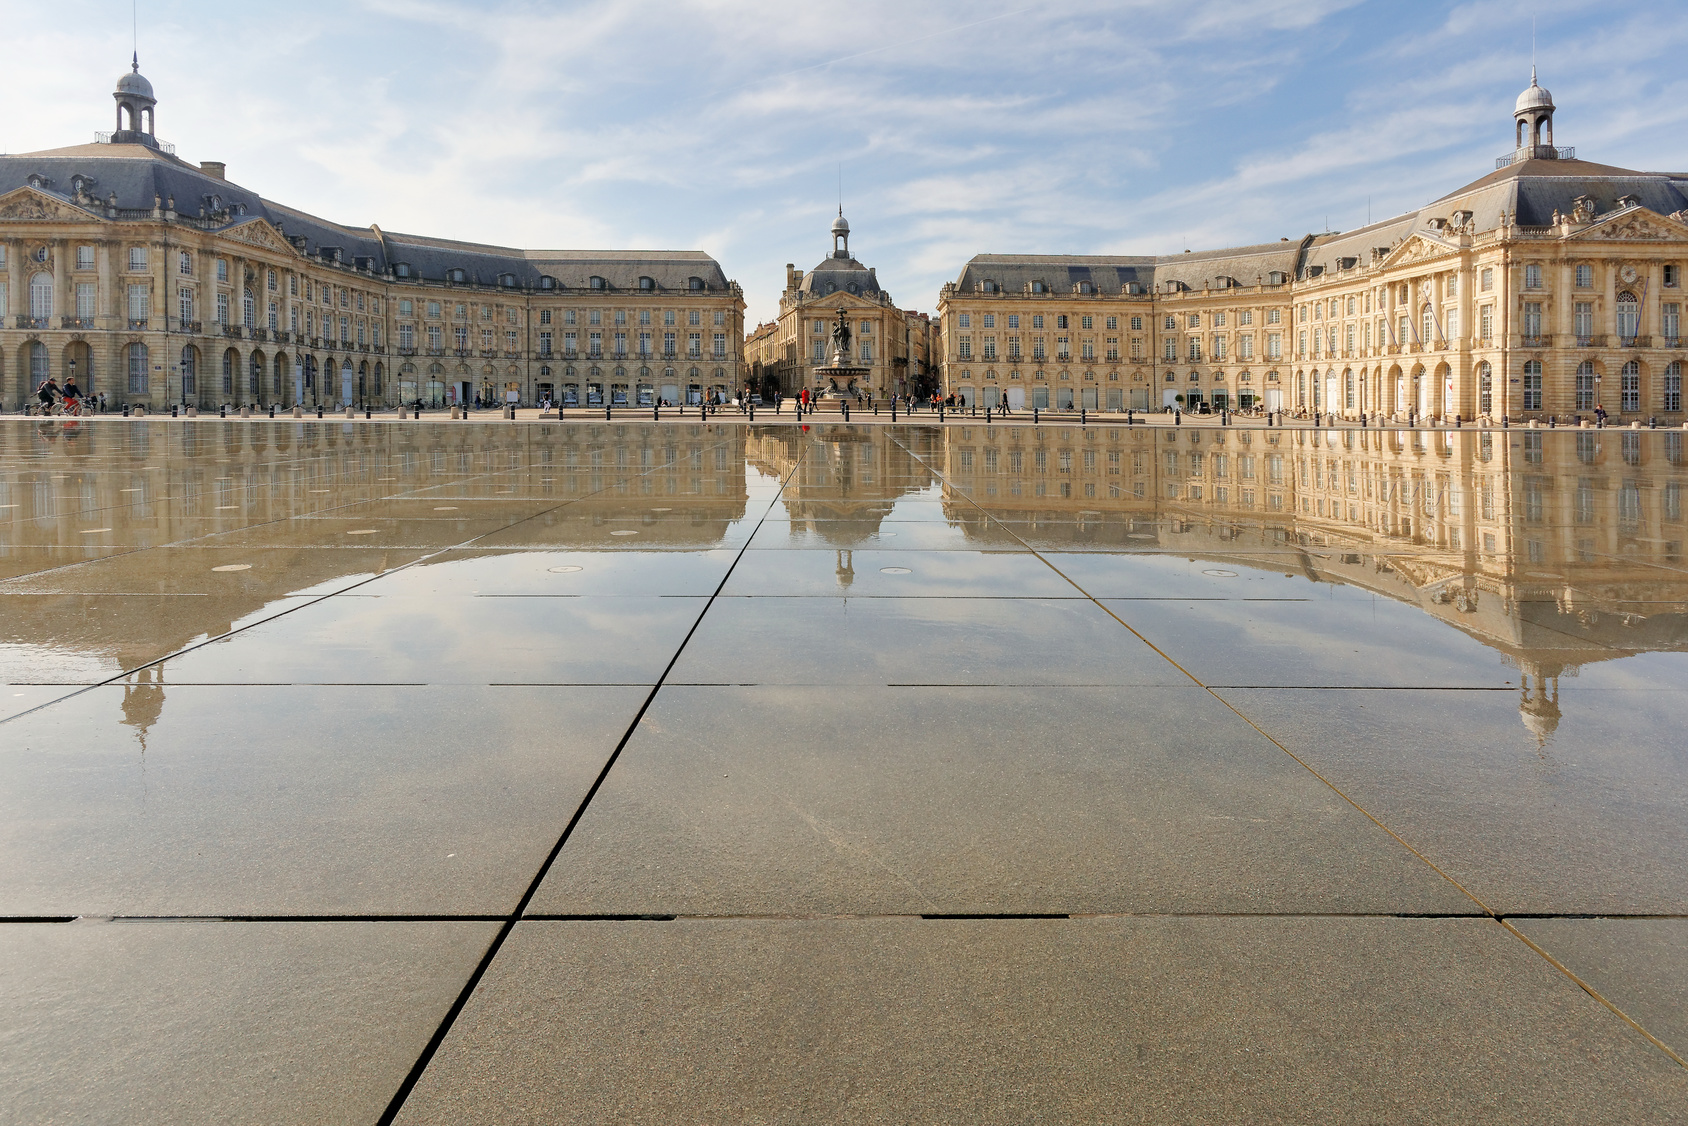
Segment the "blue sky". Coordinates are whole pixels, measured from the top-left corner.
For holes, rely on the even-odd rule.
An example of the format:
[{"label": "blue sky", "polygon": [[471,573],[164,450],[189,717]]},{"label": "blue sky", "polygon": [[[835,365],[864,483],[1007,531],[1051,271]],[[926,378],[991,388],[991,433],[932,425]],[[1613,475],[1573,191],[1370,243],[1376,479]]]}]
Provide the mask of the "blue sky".
[{"label": "blue sky", "polygon": [[[1688,79],[1676,63],[1688,45],[1688,3],[1591,8],[1586,2],[1363,3],[1352,0],[970,0],[966,2],[699,0],[458,4],[435,0],[348,0],[255,5],[140,3],[141,66],[160,96],[159,131],[187,160],[225,160],[231,178],[270,197],[344,223],[526,247],[705,249],[745,287],[750,324],[773,315],[788,260],[806,269],[824,257],[841,174],[853,248],[905,308],[934,309],[938,290],[974,253],[1159,253],[1256,242],[1357,225],[1421,204],[1481,175],[1510,147],[1510,106],[1528,79],[1532,14],[1537,16],[1540,77],[1558,101],[1557,139],[1589,160],[1655,170],[1688,171]],[[97,0],[75,11],[10,2],[3,17],[9,49],[0,148],[16,153],[79,142],[111,124],[110,87],[130,57],[130,5]]]}]

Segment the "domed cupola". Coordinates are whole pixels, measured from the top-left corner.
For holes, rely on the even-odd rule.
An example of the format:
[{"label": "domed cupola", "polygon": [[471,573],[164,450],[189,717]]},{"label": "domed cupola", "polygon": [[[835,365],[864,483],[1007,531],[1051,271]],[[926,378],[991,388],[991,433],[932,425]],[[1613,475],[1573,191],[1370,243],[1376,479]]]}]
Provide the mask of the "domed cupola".
[{"label": "domed cupola", "polygon": [[850,227],[843,215],[840,207],[838,216],[832,224],[830,229],[834,242],[832,257],[839,259],[850,259],[848,245]]},{"label": "domed cupola", "polygon": [[[1555,109],[1551,94],[1537,83],[1535,69],[1533,65],[1530,86],[1520,94],[1515,104],[1515,159],[1557,159],[1557,152],[1553,143],[1553,116]],[[1529,132],[1526,140],[1526,126]]]},{"label": "domed cupola", "polygon": [[131,72],[123,74],[117,81],[113,94],[116,105],[116,127],[111,139],[113,143],[138,143],[157,147],[155,132],[155,99],[152,84],[138,71],[138,54],[133,58]]}]

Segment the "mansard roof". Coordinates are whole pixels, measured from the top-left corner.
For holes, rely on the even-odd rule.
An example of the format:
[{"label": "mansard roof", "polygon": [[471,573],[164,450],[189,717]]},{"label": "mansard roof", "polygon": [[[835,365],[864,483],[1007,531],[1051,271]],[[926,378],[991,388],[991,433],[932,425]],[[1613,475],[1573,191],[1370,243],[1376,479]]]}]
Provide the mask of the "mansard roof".
[{"label": "mansard roof", "polygon": [[689,290],[695,276],[707,291],[723,292],[732,285],[715,259],[700,251],[531,250],[383,231],[374,226],[356,227],[333,222],[272,200],[231,181],[214,176],[172,155],[141,144],[101,143],[0,157],[0,196],[42,177],[45,192],[68,200],[74,198],[76,177],[86,182],[86,190],[103,208],[114,194],[119,210],[151,211],[155,198],[167,202],[173,199],[177,213],[212,231],[227,230],[261,217],[276,226],[306,255],[358,262],[380,275],[401,262],[409,267],[411,277],[432,281],[447,281],[449,270],[462,269],[467,281],[495,285],[500,277],[513,275],[517,286],[539,288],[541,276],[551,277],[558,288],[589,288],[593,277],[603,278],[605,290],[639,290],[641,278],[650,277],[658,290]]}]

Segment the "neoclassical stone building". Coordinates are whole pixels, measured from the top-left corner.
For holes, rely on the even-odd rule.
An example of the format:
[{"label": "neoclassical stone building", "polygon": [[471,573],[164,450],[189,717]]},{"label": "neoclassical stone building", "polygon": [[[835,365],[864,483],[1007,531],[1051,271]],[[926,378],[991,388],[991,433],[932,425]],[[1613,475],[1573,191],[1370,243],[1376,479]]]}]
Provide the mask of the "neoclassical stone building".
[{"label": "neoclassical stone building", "polygon": [[726,394],[743,381],[743,294],[704,252],[524,250],[342,226],[277,203],[227,180],[222,163],[188,164],[154,134],[156,98],[137,65],[116,84],[116,130],[89,144],[0,158],[0,403],[14,411],[43,379],[75,373],[83,390],[158,410],[174,404],[379,405],[419,399],[439,405],[473,398],[528,403],[547,396],[581,404],[695,400],[713,389]]},{"label": "neoclassical stone building", "polygon": [[758,327],[747,339],[746,354],[752,381],[759,389],[776,387],[789,396],[805,388],[819,389],[812,370],[827,361],[832,323],[843,310],[853,330],[852,361],[869,372],[862,390],[880,398],[895,394],[919,394],[928,383],[936,385],[931,362],[934,327],[929,315],[898,308],[889,293],[880,287],[875,268],[865,266],[849,252],[850,226],[841,211],[829,229],[834,246],[827,258],[805,274],[788,264],[777,320]]},{"label": "neoclassical stone building", "polygon": [[1534,77],[1515,105],[1514,149],[1489,174],[1419,210],[1353,231],[1250,247],[1161,257],[979,255],[940,296],[941,363],[946,386],[970,401],[1110,410],[1199,404],[1263,405],[1271,409],[1447,419],[1570,417],[1603,406],[1614,418],[1682,421],[1683,266],[1688,263],[1688,174],[1637,172],[1576,159],[1575,151],[1552,145],[1554,103]]}]

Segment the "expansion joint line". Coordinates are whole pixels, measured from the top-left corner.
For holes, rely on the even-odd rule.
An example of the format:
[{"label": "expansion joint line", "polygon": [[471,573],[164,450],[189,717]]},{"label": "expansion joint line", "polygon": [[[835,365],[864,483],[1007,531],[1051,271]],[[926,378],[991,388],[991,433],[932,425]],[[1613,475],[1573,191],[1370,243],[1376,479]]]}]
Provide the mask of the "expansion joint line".
[{"label": "expansion joint line", "polygon": [[380,1117],[377,1126],[390,1126],[443,1043],[456,1020],[518,922],[524,918],[528,906],[547,877],[550,870],[626,747],[695,633],[727,583],[767,517],[801,467],[803,456],[799,456],[749,536],[745,539],[717,585],[636,712],[511,913],[505,918],[482,958]]},{"label": "expansion joint line", "polygon": [[1471,891],[1309,763],[1109,608],[1007,525],[949,480],[944,473],[902,442],[898,442],[909,456],[923,465],[988,520],[1021,545],[1087,599],[1181,673],[1262,736],[1348,804],[1477,905],[1485,917],[1503,927],[1679,1065],[1688,1068],[1687,1061],[1627,1013],[1524,934]]}]

